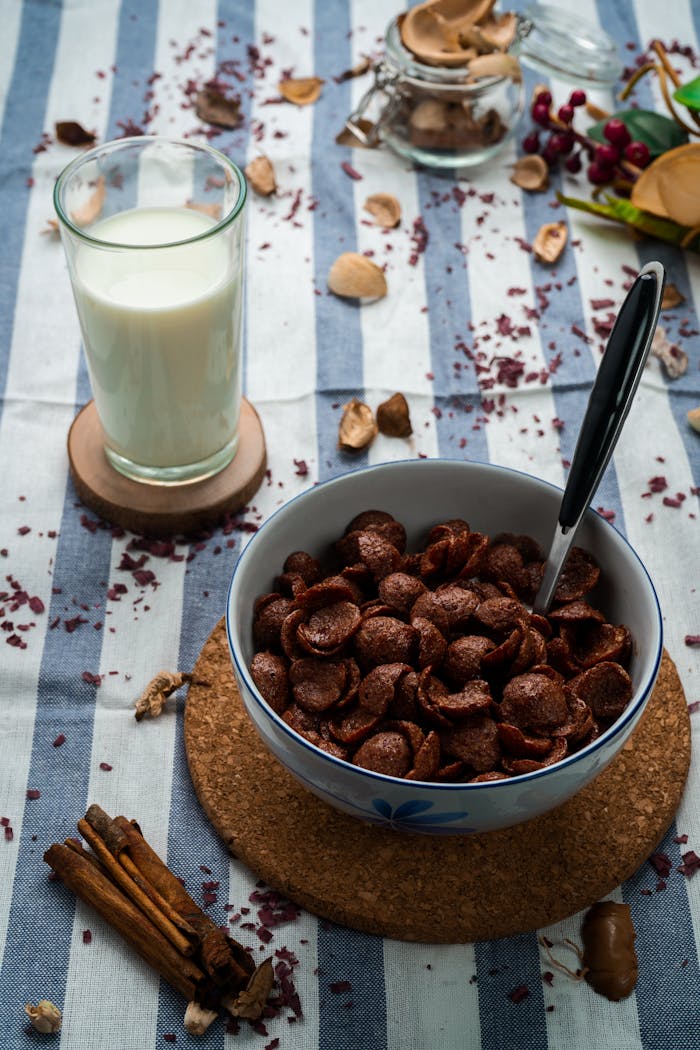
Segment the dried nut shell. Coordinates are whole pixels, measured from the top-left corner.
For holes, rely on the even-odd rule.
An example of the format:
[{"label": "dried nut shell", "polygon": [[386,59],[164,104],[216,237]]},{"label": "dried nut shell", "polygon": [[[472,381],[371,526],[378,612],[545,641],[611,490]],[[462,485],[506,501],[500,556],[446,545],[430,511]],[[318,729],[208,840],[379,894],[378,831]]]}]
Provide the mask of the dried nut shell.
[{"label": "dried nut shell", "polygon": [[215,203],[199,202],[192,200],[188,200],[185,205],[188,209],[196,211],[209,216],[216,221],[220,220],[222,212],[222,208],[220,204]]},{"label": "dried nut shell", "polygon": [[355,252],[347,252],[340,255],[332,265],[328,275],[328,286],[331,292],[341,297],[348,298],[381,298],[387,294],[387,285],[385,276],[380,267],[365,256]]},{"label": "dried nut shell", "polygon": [[398,392],[377,407],[377,423],[379,432],[387,436],[403,438],[410,436],[413,432],[410,418],[409,407],[405,397],[402,393]]},{"label": "dried nut shell", "polygon": [[100,175],[96,181],[94,190],[90,197],[87,198],[83,204],[71,212],[71,218],[75,225],[84,227],[89,225],[99,217],[103,209],[106,193],[106,185],[104,176]]},{"label": "dried nut shell", "polygon": [[364,201],[364,209],[372,215],[376,224],[388,228],[393,228],[399,225],[401,218],[401,206],[397,198],[391,194],[385,193],[378,193],[370,196]]},{"label": "dried nut shell", "polygon": [[466,64],[470,56],[469,51],[462,46],[462,37],[469,33],[470,28],[488,17],[496,0],[461,0],[457,3],[452,0],[429,0],[410,9],[400,22],[401,39],[404,46],[423,62],[431,65],[452,67]]},{"label": "dried nut shell", "polygon": [[364,136],[364,139],[358,137],[346,124],[336,136],[335,140],[336,144],[353,148],[375,148],[378,144],[378,138],[375,133],[375,126],[373,122],[366,118],[360,118],[353,123]]},{"label": "dried nut shell", "polygon": [[317,77],[309,77],[307,78],[288,78],[279,82],[278,89],[281,95],[288,101],[300,106],[312,104],[319,98],[324,80]]},{"label": "dried nut shell", "polygon": [[539,230],[533,242],[532,246],[535,257],[538,261],[545,263],[555,263],[560,256],[565,246],[568,233],[566,223],[562,222],[544,224]]},{"label": "dried nut shell", "polygon": [[245,167],[244,172],[249,183],[255,192],[262,196],[270,196],[276,192],[277,187],[274,168],[268,157],[262,155],[255,158]]},{"label": "dried nut shell", "polygon": [[665,285],[662,298],[661,307],[662,310],[672,309],[680,305],[685,301],[685,297],[672,282],[670,282]]},{"label": "dried nut shell", "polygon": [[549,184],[549,169],[545,159],[535,154],[520,157],[513,167],[513,172],[510,181],[521,188],[533,192],[545,191]]},{"label": "dried nut shell", "polygon": [[367,405],[354,398],[344,406],[344,412],[339,426],[338,439],[339,448],[346,451],[357,451],[366,447],[375,438],[377,431],[377,426],[371,408]]},{"label": "dried nut shell", "polygon": [[343,71],[339,76],[334,78],[337,83],[341,83],[346,81],[363,75],[369,71],[371,63],[369,56],[363,56],[354,66]]},{"label": "dried nut shell", "polygon": [[700,406],[688,411],[687,414],[688,421],[690,425],[696,432],[700,433]]},{"label": "dried nut shell", "polygon": [[40,1000],[36,1006],[29,1003],[25,1004],[25,1012],[30,1020],[35,1030],[43,1034],[50,1034],[58,1032],[61,1028],[62,1020],[61,1010],[48,1000]]},{"label": "dried nut shell", "polygon": [[236,98],[228,98],[214,88],[204,88],[196,95],[195,106],[196,113],[200,120],[216,126],[230,129],[237,127],[243,118],[240,109],[240,100]]},{"label": "dried nut shell", "polygon": [[517,83],[522,80],[522,71],[518,60],[514,55],[497,52],[479,55],[471,60],[468,67],[470,78],[476,78],[493,76],[506,77]]}]

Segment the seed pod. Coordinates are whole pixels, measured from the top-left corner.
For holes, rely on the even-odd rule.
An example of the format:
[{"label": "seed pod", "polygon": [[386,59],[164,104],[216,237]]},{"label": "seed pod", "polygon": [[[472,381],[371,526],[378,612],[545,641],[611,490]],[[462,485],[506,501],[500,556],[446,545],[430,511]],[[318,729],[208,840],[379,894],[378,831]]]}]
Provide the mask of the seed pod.
[{"label": "seed pod", "polygon": [[408,404],[403,393],[397,392],[386,401],[381,403],[377,408],[377,423],[379,431],[386,436],[404,438],[409,436],[413,433],[410,417]]},{"label": "seed pod", "polygon": [[631,917],[629,905],[608,901],[596,902],[586,914],[582,927],[582,938],[584,946],[583,960],[586,980],[596,992],[615,1002],[630,995],[636,984],[638,973],[638,962],[634,946],[635,932]]}]

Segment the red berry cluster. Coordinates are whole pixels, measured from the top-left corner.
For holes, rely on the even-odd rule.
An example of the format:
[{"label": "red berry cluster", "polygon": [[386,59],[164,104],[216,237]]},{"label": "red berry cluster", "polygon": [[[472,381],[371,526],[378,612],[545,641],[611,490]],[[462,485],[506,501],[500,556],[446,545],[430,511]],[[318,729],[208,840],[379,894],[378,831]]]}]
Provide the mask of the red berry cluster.
[{"label": "red berry cluster", "polygon": [[561,159],[569,172],[575,174],[581,171],[585,160],[587,164],[586,174],[592,184],[601,185],[619,178],[629,181],[634,175],[634,168],[640,169],[646,167],[650,160],[649,148],[642,142],[633,140],[624,122],[617,118],[610,119],[605,125],[603,132],[606,142],[598,143],[576,131],[573,126],[575,110],[586,104],[586,93],[578,89],[571,92],[568,101],[553,114],[551,93],[546,90],[538,91],[531,108],[531,115],[535,124],[549,133],[543,143],[541,130],[533,129],[524,139],[522,145],[526,153],[539,154],[551,168]]}]

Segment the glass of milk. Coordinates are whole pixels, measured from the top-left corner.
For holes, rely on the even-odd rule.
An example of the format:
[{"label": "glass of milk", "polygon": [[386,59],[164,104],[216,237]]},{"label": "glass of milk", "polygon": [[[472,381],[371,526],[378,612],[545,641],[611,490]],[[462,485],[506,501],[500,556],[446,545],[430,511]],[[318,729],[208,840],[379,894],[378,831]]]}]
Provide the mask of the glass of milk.
[{"label": "glass of milk", "polygon": [[54,199],[80,323],[94,402],[104,433],[105,456],[115,469],[135,481],[158,484],[184,484],[214,475],[230,463],[237,451],[241,392],[241,329],[246,183],[241,171],[225,156],[207,145],[146,136],[108,142],[78,157],[62,173],[56,183]]}]

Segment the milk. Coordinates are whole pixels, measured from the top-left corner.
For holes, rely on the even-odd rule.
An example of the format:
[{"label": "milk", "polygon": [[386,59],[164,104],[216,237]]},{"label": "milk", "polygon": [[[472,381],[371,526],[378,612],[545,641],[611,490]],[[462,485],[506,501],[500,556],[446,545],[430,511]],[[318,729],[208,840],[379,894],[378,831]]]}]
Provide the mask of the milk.
[{"label": "milk", "polygon": [[171,468],[198,463],[229,447],[229,459],[235,450],[240,404],[240,366],[241,276],[232,239],[219,233],[200,242],[154,249],[143,246],[184,240],[202,235],[215,224],[209,216],[188,208],[136,208],[101,220],[91,227],[88,234],[115,247],[96,247],[83,240],[76,252],[73,285],[96,407],[107,438],[107,449],[139,466]]}]

